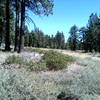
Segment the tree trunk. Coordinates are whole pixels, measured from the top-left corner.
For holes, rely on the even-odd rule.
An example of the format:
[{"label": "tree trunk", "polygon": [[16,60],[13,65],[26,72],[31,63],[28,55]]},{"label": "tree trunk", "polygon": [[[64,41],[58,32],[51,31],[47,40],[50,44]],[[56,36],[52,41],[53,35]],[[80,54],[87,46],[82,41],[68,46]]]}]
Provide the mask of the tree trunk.
[{"label": "tree trunk", "polygon": [[21,24],[20,29],[19,40],[19,44],[18,53],[19,53],[23,50],[24,46],[24,34],[25,20],[25,0],[22,0],[21,5]]},{"label": "tree trunk", "polygon": [[10,20],[9,22],[10,18],[10,16],[9,12],[10,14],[9,9],[9,0],[6,0],[6,28],[5,41],[5,49],[6,51],[10,51]]},{"label": "tree trunk", "polygon": [[18,49],[18,44],[19,32],[19,7],[18,0],[16,0],[16,15],[15,28],[15,46],[14,51],[17,51]]}]

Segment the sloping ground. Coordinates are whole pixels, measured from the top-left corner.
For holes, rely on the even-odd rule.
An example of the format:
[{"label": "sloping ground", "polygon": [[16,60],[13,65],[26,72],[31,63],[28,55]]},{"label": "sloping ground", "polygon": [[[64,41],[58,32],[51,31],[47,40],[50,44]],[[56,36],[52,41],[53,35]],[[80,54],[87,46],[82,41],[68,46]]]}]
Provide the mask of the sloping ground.
[{"label": "sloping ground", "polygon": [[[12,66],[4,65],[0,64],[0,99],[3,100],[10,100],[8,99],[17,100],[40,100],[57,100],[57,96],[62,92],[74,94],[80,96],[79,100],[100,100],[100,58],[96,57],[91,57],[91,55],[88,56],[88,55],[84,57],[80,54],[77,55],[77,53],[73,52],[73,56],[75,56],[77,57],[77,61],[73,64],[68,67],[68,69],[64,69],[59,71],[38,72],[39,73],[27,71],[26,69],[22,68],[17,68]],[[8,55],[12,55],[9,53],[3,53],[1,52],[0,58],[0,62],[3,62]],[[63,53],[68,54],[69,52],[64,51]]]}]

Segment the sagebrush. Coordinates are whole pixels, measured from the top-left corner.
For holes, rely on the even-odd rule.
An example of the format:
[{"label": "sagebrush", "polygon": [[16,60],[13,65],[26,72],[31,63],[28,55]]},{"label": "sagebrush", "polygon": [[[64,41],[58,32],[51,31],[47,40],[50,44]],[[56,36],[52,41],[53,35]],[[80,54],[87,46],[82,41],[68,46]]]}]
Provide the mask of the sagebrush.
[{"label": "sagebrush", "polygon": [[25,66],[23,67],[28,68],[33,71],[39,71],[54,70],[59,70],[65,68],[71,63],[74,61],[74,58],[70,56],[66,55],[63,54],[55,51],[49,50],[51,51],[44,51],[44,54],[43,59],[38,62],[34,62],[31,60],[27,60],[19,56],[13,55],[14,56],[9,56],[6,60],[5,62],[8,64],[20,64],[18,65],[22,67],[23,66]]}]

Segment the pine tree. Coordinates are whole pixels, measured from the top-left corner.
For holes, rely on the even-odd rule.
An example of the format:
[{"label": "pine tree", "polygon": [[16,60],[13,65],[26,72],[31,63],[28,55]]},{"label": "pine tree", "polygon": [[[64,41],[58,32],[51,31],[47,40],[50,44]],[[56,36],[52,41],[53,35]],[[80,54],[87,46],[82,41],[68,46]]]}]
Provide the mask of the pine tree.
[{"label": "pine tree", "polygon": [[77,35],[78,29],[76,25],[72,26],[69,33],[70,33],[70,36],[68,40],[70,50],[71,49],[72,50],[76,50],[77,48],[77,38],[78,40]]}]

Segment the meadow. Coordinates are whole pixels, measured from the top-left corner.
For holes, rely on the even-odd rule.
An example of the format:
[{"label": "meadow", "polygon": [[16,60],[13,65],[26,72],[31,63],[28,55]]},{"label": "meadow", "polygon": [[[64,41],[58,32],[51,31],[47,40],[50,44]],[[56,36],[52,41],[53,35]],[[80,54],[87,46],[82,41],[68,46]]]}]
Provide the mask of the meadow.
[{"label": "meadow", "polygon": [[[68,96],[73,96],[74,99],[68,99],[69,100],[100,100],[100,62],[99,53],[91,54],[88,53],[74,52],[62,50],[54,50],[59,54],[63,54],[74,58],[74,61],[73,61],[67,65],[69,66],[56,70],[52,69],[54,70],[48,69],[50,70],[44,69],[46,70],[40,70],[41,65],[43,67],[46,65],[41,63],[36,65],[37,70],[31,70],[30,67],[26,67],[28,63],[27,64],[18,56],[22,54],[1,52],[0,53],[0,98],[2,100],[68,100],[66,99],[64,99]],[[39,54],[41,50],[41,53],[46,52],[42,49],[35,49],[35,52],[39,52]],[[13,60],[13,61],[12,62],[12,57],[16,57]],[[14,60],[17,56],[17,61],[16,63],[16,60]],[[79,99],[75,99],[76,97]],[[34,52],[34,49],[33,51],[30,52]],[[48,51],[47,48],[46,51]],[[7,62],[11,61],[10,62],[10,63]],[[17,63],[19,61],[21,62]],[[34,64],[32,65],[33,67],[34,65]],[[38,66],[39,68],[39,69],[37,68]],[[23,64],[24,62],[24,66]],[[59,97],[60,95],[60,99]]]}]

